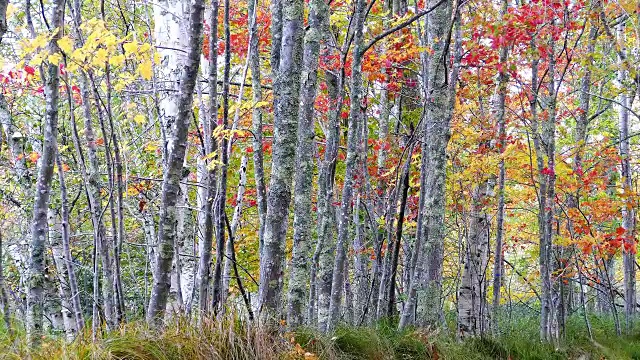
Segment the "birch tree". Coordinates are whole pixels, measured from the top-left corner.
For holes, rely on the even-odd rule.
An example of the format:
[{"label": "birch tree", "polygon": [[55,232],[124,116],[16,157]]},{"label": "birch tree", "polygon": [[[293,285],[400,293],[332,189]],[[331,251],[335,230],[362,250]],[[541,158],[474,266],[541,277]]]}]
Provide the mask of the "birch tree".
[{"label": "birch tree", "polygon": [[[625,231],[625,238],[622,251],[623,255],[624,281],[624,303],[626,331],[631,333],[633,326],[633,322],[636,310],[636,276],[635,235],[636,217],[634,208],[628,201],[622,209],[622,225]],[[632,192],[633,182],[631,171],[629,121],[629,110],[632,104],[633,96],[629,96],[625,90],[622,90],[618,102],[620,140],[619,151],[621,159],[621,177],[623,189],[623,195]],[[618,72],[616,80],[620,87],[624,87],[625,82],[628,77],[628,72],[624,68],[627,54],[626,53],[624,29],[625,25],[623,21],[618,25],[617,32],[617,40],[620,47],[619,54],[619,60],[621,68]]]},{"label": "birch tree", "polygon": [[415,261],[409,293],[409,303],[405,306],[400,324],[401,328],[413,323],[414,310],[418,313],[417,317],[422,323],[433,326],[438,323],[441,313],[442,268],[443,256],[445,183],[446,177],[446,149],[450,136],[449,124],[452,114],[452,103],[450,87],[456,86],[447,76],[449,64],[444,59],[448,58],[447,30],[451,27],[452,9],[457,3],[447,1],[438,3],[430,0],[429,7],[436,7],[428,16],[427,32],[430,46],[434,51],[424,71],[428,74],[426,95],[426,116],[423,129],[423,152],[425,158],[421,171],[426,172],[425,179],[420,195],[423,204],[421,208],[424,212],[422,227],[414,246]]},{"label": "birch tree", "polygon": [[[45,243],[48,231],[47,214],[48,209],[56,154],[57,150],[59,82],[59,69],[58,64],[50,63],[43,65],[42,71],[45,75],[46,114],[43,129],[44,138],[43,143],[41,164],[38,170],[34,199],[33,215],[31,229],[28,296],[26,325],[28,340],[32,346],[40,346],[43,327],[43,306],[45,254]],[[57,41],[61,36],[60,29],[64,21],[64,1],[58,0],[53,3],[51,21],[53,28],[53,34],[48,43],[48,50],[52,55],[59,52]]]},{"label": "birch tree", "polygon": [[[282,46],[279,52],[279,61],[274,63],[272,59],[272,66],[278,65],[277,70],[271,69],[275,75],[274,88],[279,93],[274,100],[274,130],[272,167],[267,197],[267,207],[263,251],[260,261],[260,283],[258,295],[258,312],[267,318],[276,316],[280,307],[283,276],[284,276],[284,252],[285,240],[288,224],[288,212],[291,199],[291,187],[293,178],[298,124],[298,105],[302,67],[303,27],[304,4],[302,0],[292,0],[281,4],[282,18]],[[278,46],[275,41],[272,46]],[[278,6],[275,2],[272,6]]]},{"label": "birch tree", "polygon": [[294,198],[294,219],[293,223],[294,235],[293,252],[290,267],[290,275],[287,305],[287,322],[289,327],[297,327],[303,323],[303,307],[308,298],[307,293],[307,288],[309,277],[309,266],[308,259],[311,247],[312,211],[313,164],[314,142],[315,133],[314,126],[314,106],[316,97],[318,65],[321,41],[325,35],[324,26],[329,10],[324,0],[314,0],[309,3],[309,27],[304,38],[303,60],[301,82],[301,88],[298,117],[298,125]]},{"label": "birch tree", "polygon": [[158,238],[158,247],[156,268],[153,275],[154,280],[147,313],[147,322],[157,324],[162,320],[170,288],[170,269],[174,254],[174,239],[176,235],[176,206],[180,180],[184,161],[188,129],[191,122],[191,110],[196,79],[199,69],[203,27],[202,23],[204,8],[203,0],[195,0],[190,6],[189,31],[189,42],[187,59],[180,83],[180,96],[174,146],[170,152],[167,169],[164,173],[162,191],[162,205],[160,215],[160,222]]}]

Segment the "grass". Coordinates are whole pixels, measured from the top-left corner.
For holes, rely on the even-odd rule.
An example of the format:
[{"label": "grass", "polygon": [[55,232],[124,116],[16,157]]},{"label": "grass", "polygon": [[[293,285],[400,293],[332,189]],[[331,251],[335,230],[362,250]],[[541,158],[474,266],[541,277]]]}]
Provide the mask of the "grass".
[{"label": "grass", "polygon": [[558,347],[538,341],[538,321],[536,317],[523,315],[504,323],[501,336],[468,339],[461,342],[447,332],[429,333],[416,329],[398,331],[393,322],[385,321],[369,327],[341,327],[331,334],[321,334],[311,329],[300,329],[293,333],[283,333],[263,328],[251,327],[235,318],[219,322],[206,321],[200,326],[195,326],[185,319],[175,319],[162,331],[151,329],[141,322],[130,323],[113,332],[104,334],[94,342],[88,332],[81,334],[75,341],[68,343],[59,335],[45,336],[41,349],[31,349],[26,345],[24,332],[19,328],[10,336],[5,329],[0,329],[0,359],[112,359],[153,360],[204,359],[239,360],[248,359],[283,359],[287,360],[306,359],[348,360],[367,359],[377,360],[448,359],[476,360],[511,359],[534,360],[577,359],[583,360],[616,359],[640,359],[640,332],[632,336],[616,336],[611,318],[591,316],[594,338],[593,342],[587,337],[582,318],[577,316],[568,320],[566,338]]}]

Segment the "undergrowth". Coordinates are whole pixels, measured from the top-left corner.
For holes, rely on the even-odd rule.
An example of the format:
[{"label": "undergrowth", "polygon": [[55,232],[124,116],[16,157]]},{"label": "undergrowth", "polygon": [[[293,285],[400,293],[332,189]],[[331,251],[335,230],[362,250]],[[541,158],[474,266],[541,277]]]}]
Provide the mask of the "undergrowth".
[{"label": "undergrowth", "polygon": [[538,318],[521,316],[504,322],[501,334],[495,337],[479,337],[462,341],[455,338],[454,332],[429,332],[419,329],[398,330],[395,322],[385,321],[366,327],[340,327],[330,334],[321,334],[311,329],[300,329],[294,332],[286,332],[250,326],[245,322],[235,319],[220,321],[204,321],[198,327],[186,319],[174,319],[161,331],[150,328],[142,322],[129,323],[114,331],[102,334],[95,341],[87,330],[72,342],[66,342],[61,334],[44,336],[40,349],[30,349],[26,344],[24,331],[18,327],[11,335],[4,329],[0,329],[0,359],[127,359],[135,360],[222,359],[226,360],[273,359],[295,360],[300,359],[354,360],[361,359],[384,360],[442,359],[481,360],[487,359],[524,360],[571,359],[588,360],[611,359],[640,359],[640,335],[626,336],[617,336],[610,318],[591,316],[594,340],[588,338],[582,318],[577,316],[569,318],[565,337],[561,344],[544,344],[539,341],[538,328]]}]

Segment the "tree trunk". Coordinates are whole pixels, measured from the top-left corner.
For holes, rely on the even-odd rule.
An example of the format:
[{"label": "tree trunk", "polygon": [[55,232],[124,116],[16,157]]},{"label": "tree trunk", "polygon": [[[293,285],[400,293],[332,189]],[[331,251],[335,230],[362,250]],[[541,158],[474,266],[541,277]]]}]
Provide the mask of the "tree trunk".
[{"label": "tree trunk", "polygon": [[[227,186],[227,175],[229,158],[229,154],[227,150],[229,140],[226,136],[222,136],[219,151],[221,160],[219,168],[218,185],[215,204],[214,216],[214,220],[216,231],[216,258],[214,266],[212,297],[212,309],[215,314],[219,313],[222,306],[222,268],[224,260],[225,248],[225,223],[226,215],[225,210]],[[229,87],[231,64],[230,20],[229,9],[230,5],[229,0],[225,0],[224,5],[224,20],[225,48],[222,101],[223,101],[223,110],[222,129],[225,130],[229,128]]]},{"label": "tree trunk", "polygon": [[483,312],[486,300],[484,290],[486,286],[486,273],[489,245],[490,221],[489,214],[485,208],[486,200],[491,195],[494,183],[492,179],[487,179],[483,184],[476,187],[472,192],[471,217],[465,250],[465,254],[463,262],[464,266],[458,297],[458,335],[462,337],[482,335],[484,319]]},{"label": "tree trunk", "polygon": [[[452,115],[452,108],[451,89],[455,89],[456,77],[446,78],[448,64],[441,60],[449,57],[444,53],[449,47],[442,41],[434,41],[438,39],[446,39],[446,32],[451,27],[452,2],[446,1],[429,14],[427,29],[428,42],[433,52],[427,66],[427,81],[423,86],[428,86],[426,114],[423,131],[423,148],[422,155],[425,159],[421,171],[426,173],[420,196],[424,198],[422,208],[425,213],[422,220],[421,236],[417,238],[414,252],[417,265],[413,274],[412,288],[409,292],[409,299],[416,297],[417,306],[405,306],[401,328],[411,323],[414,310],[423,324],[435,326],[439,320],[442,312],[441,305],[442,273],[444,234],[445,191],[446,171],[446,149],[450,136],[450,122]],[[429,1],[431,7],[436,1]]]},{"label": "tree trunk", "polygon": [[61,306],[61,313],[64,330],[67,340],[72,341],[77,331],[77,330],[71,303],[72,296],[69,284],[69,276],[65,262],[62,240],[64,230],[58,215],[54,209],[48,209],[49,235],[48,239],[52,252],[57,278],[58,290]]},{"label": "tree trunk", "polygon": [[[213,162],[209,160],[206,164],[207,173],[206,177],[207,181],[206,196],[204,200],[204,211],[201,210],[204,222],[201,226],[203,233],[199,243],[199,248],[200,260],[198,269],[199,289],[199,309],[202,315],[206,314],[209,308],[209,285],[211,278],[211,253],[213,234],[213,206],[216,190],[215,166]],[[208,108],[209,121],[203,121],[205,149],[209,156],[215,152],[216,146],[216,140],[213,135],[213,131],[217,124],[218,103],[217,98],[217,48],[211,45],[209,54],[210,56],[208,80],[210,94]],[[210,24],[210,30],[209,37],[212,44],[218,43],[218,34],[217,30],[219,5],[217,0],[213,0],[211,4],[211,12],[209,20]]]},{"label": "tree trunk", "polygon": [[330,72],[325,72],[328,94],[332,108],[329,114],[329,119],[326,134],[326,145],[324,157],[321,161],[318,179],[318,197],[317,210],[318,236],[312,261],[311,270],[309,310],[308,318],[313,323],[317,323],[319,329],[325,329],[327,324],[330,301],[334,244],[333,237],[335,226],[335,213],[333,204],[334,198],[335,169],[339,140],[339,130],[340,126],[338,117],[341,112],[344,93],[343,81],[345,77],[342,67],[339,77]]},{"label": "tree trunk", "polygon": [[[636,265],[635,260],[636,256],[635,227],[635,211],[632,198],[633,186],[631,163],[629,131],[629,108],[631,108],[633,97],[631,97],[623,90],[619,97],[619,121],[620,139],[619,152],[621,160],[621,177],[623,189],[623,193],[625,195],[625,204],[622,210],[622,226],[625,231],[625,237],[622,250],[623,255],[624,287],[625,331],[630,335],[633,330],[633,321],[635,316],[636,306]],[[618,37],[618,43],[622,44],[619,57],[621,70],[618,70],[617,81],[620,87],[624,88],[624,84],[628,77],[628,72],[623,69],[626,55],[624,30],[625,24],[623,22],[618,25],[617,33]]]},{"label": "tree trunk", "polygon": [[[548,71],[550,80],[546,87],[547,95],[543,97],[545,107],[549,114],[547,118],[541,124],[537,116],[538,94],[535,90],[531,102],[531,108],[533,132],[539,176],[539,194],[538,198],[539,212],[538,217],[540,248],[539,262],[542,286],[541,299],[540,332],[542,341],[551,341],[557,332],[554,327],[553,284],[551,273],[553,227],[555,212],[555,111],[556,92],[555,73],[555,42],[550,39],[551,54],[549,58],[549,64]],[[532,89],[538,89],[538,58],[532,61]],[[532,46],[535,46],[535,37],[532,41]]]},{"label": "tree trunk", "polygon": [[13,335],[13,328],[11,322],[11,317],[9,299],[7,294],[5,280],[3,262],[4,259],[3,254],[3,250],[2,233],[0,230],[0,300],[2,304],[3,319],[7,330],[9,335]]},{"label": "tree trunk", "polygon": [[[506,171],[504,158],[504,154],[506,147],[506,130],[505,107],[507,87],[509,80],[509,76],[506,70],[509,50],[508,46],[504,45],[500,47],[498,63],[501,65],[498,75],[498,80],[494,97],[493,112],[498,130],[498,151],[500,155],[498,182],[498,206],[496,218],[496,240],[494,254],[493,283],[492,322],[492,330],[494,335],[498,335],[499,329],[500,307],[501,289],[503,281],[503,251],[504,229],[505,201],[505,191]],[[504,22],[508,9],[508,0],[501,0],[500,20]]]},{"label": "tree trunk", "polygon": [[248,8],[249,12],[249,18],[253,19],[250,29],[250,37],[249,64],[251,72],[253,109],[252,114],[253,144],[253,153],[254,175],[256,190],[256,199],[258,212],[259,224],[258,236],[259,242],[259,254],[262,254],[262,250],[264,239],[265,218],[267,209],[266,198],[266,190],[263,159],[263,112],[262,107],[257,105],[262,101],[262,91],[260,65],[259,40],[257,17],[257,0],[250,0]]},{"label": "tree trunk", "polygon": [[337,324],[340,314],[344,277],[347,241],[349,233],[349,224],[351,217],[353,194],[358,155],[359,126],[361,125],[363,114],[363,80],[362,76],[363,44],[363,31],[366,15],[366,0],[356,0],[354,18],[353,57],[351,68],[351,85],[349,121],[347,133],[347,151],[345,164],[346,170],[345,174],[340,209],[340,213],[338,217],[338,234],[333,272],[329,313],[329,322],[326,330],[333,330]]},{"label": "tree trunk", "polygon": [[395,315],[396,291],[396,277],[399,259],[400,249],[402,241],[404,218],[409,188],[410,188],[409,180],[411,160],[413,151],[413,144],[410,144],[407,156],[407,160],[403,171],[400,190],[401,192],[401,197],[394,244],[393,245],[388,290],[386,312],[386,317],[391,317]]},{"label": "tree trunk", "polygon": [[291,261],[287,310],[287,325],[291,328],[295,328],[301,325],[304,319],[303,306],[308,299],[307,288],[309,281],[309,265],[308,261],[311,247],[313,168],[314,138],[314,116],[317,87],[317,77],[320,48],[320,43],[326,33],[323,28],[329,11],[324,0],[312,0],[309,4],[309,27],[304,39],[302,81],[299,108],[296,160],[295,185],[294,193],[293,252]]},{"label": "tree trunk", "polygon": [[63,165],[58,154],[56,160],[58,171],[60,187],[61,197],[62,223],[62,245],[64,265],[66,270],[70,295],[71,306],[70,310],[75,322],[75,328],[76,332],[80,332],[84,327],[84,319],[80,299],[80,295],[78,287],[73,257],[71,251],[70,232],[71,234],[69,209],[66,184],[64,174]]},{"label": "tree trunk", "polygon": [[[92,118],[90,87],[89,80],[92,76],[90,71],[81,71],[79,75],[79,85],[84,114],[84,131],[89,162],[87,170],[82,153],[80,141],[76,131],[74,118],[74,142],[78,156],[81,160],[81,170],[87,193],[87,197],[91,213],[93,229],[94,241],[98,247],[97,253],[101,258],[103,266],[103,277],[102,286],[103,306],[107,329],[113,329],[115,325],[113,302],[113,280],[111,270],[111,262],[105,226],[102,215],[103,211],[101,195],[103,189],[97,151],[97,147]],[[76,46],[79,47],[83,45],[81,30],[81,12],[80,5],[77,1],[74,5],[74,30],[76,34]],[[98,91],[94,89],[94,100],[97,105],[98,115],[103,125],[101,105],[98,98]],[[94,324],[95,328],[100,324]],[[68,102],[72,101],[68,98]]]},{"label": "tree trunk", "polygon": [[[48,229],[47,216],[54,166],[55,155],[57,151],[59,80],[59,69],[57,64],[49,63],[44,65],[46,78],[44,88],[46,98],[45,119],[43,126],[44,137],[40,167],[38,173],[35,191],[31,235],[29,273],[26,326],[28,341],[31,346],[38,347],[41,342],[43,319],[43,299],[45,276],[45,258],[46,254],[45,241]],[[57,41],[60,37],[59,29],[63,25],[64,1],[56,0],[53,5],[52,27],[56,29],[48,45],[48,49],[51,54],[58,53]]]},{"label": "tree trunk", "polygon": [[163,178],[162,193],[162,205],[160,213],[160,220],[158,240],[158,248],[156,269],[154,273],[154,281],[147,313],[147,322],[157,324],[161,322],[164,315],[170,284],[170,269],[174,253],[174,240],[176,235],[176,204],[185,155],[188,129],[191,122],[191,115],[194,89],[199,67],[202,40],[203,16],[204,5],[202,0],[195,0],[191,5],[189,25],[189,36],[188,57],[180,83],[180,96],[176,126],[175,143],[169,157],[168,165]]},{"label": "tree trunk", "polygon": [[289,205],[291,200],[291,193],[297,139],[299,94],[302,65],[303,23],[304,2],[300,0],[291,0],[282,4],[282,45],[279,64],[274,83],[279,95],[274,100],[274,133],[271,178],[267,198],[267,210],[263,252],[260,263],[260,280],[258,298],[258,312],[267,319],[277,316],[281,307],[281,293],[284,271],[283,267]]}]

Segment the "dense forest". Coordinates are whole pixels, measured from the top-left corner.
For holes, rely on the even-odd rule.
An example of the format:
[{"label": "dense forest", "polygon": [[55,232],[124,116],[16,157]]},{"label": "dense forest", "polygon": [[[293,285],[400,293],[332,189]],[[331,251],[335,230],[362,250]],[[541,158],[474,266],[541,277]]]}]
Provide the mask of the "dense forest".
[{"label": "dense forest", "polygon": [[[623,358],[640,356],[636,249],[640,165],[640,2],[632,0],[19,0],[0,0],[0,309],[0,350],[14,357],[147,359],[200,358],[339,358],[359,348],[361,358],[475,358],[570,358]],[[186,353],[186,346],[174,345],[175,352],[140,350],[150,343],[157,349],[188,340],[217,350]],[[538,357],[505,343],[518,334],[533,348],[546,349]],[[624,343],[633,349],[615,352],[612,343]],[[589,350],[571,353],[576,341]]]}]

